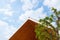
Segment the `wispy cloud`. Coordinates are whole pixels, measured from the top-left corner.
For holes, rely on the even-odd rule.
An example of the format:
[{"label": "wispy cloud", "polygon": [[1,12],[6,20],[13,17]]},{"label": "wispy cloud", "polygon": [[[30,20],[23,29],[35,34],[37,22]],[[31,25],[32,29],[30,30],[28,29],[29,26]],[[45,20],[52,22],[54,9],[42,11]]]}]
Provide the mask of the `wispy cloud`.
[{"label": "wispy cloud", "polygon": [[21,0],[22,4],[23,3],[22,7],[22,11],[23,9],[24,11],[33,9],[33,7],[36,7],[38,5],[39,1],[37,0]]},{"label": "wispy cloud", "polygon": [[59,10],[60,10],[60,0],[44,0],[44,4],[43,2],[44,5],[49,7],[53,7]]},{"label": "wispy cloud", "polygon": [[[0,40],[8,40],[10,38],[10,36],[12,36],[12,34],[16,31],[17,28],[12,25],[11,25],[7,22],[6,21],[9,21],[9,17],[13,16],[14,11],[12,10],[11,3],[16,1],[15,0],[0,0],[0,15],[2,15],[2,16],[0,16],[2,18],[0,19],[0,31],[1,33],[0,33]],[[3,20],[6,20],[6,21],[3,21]],[[4,14],[5,16],[3,16]],[[2,21],[1,19],[3,19]],[[7,20],[8,19],[8,20]],[[10,19],[11,20],[11,19]]]},{"label": "wispy cloud", "polygon": [[40,8],[38,8],[38,9],[34,11],[35,10],[31,10],[25,11],[26,12],[22,14],[19,18],[21,20],[25,20],[29,17],[33,18],[34,19],[39,20],[41,18],[45,18],[46,16],[45,12],[44,14],[43,11],[44,10],[43,7]]},{"label": "wispy cloud", "polygon": [[16,31],[16,28],[15,27],[8,24],[7,22],[0,20],[0,33],[1,31],[0,36],[0,40],[8,40],[11,35]]},{"label": "wispy cloud", "polygon": [[[25,20],[29,17],[34,18],[32,19],[40,20],[38,19],[43,18],[47,16],[45,15],[47,14],[43,13],[44,9],[43,6],[38,8],[35,10],[32,9],[37,6],[39,4],[40,0],[21,0],[22,3],[23,1],[22,9],[24,12],[24,13],[20,15],[19,19],[21,20]],[[41,0],[41,2],[42,2],[42,1]]]},{"label": "wispy cloud", "polygon": [[10,3],[12,3],[16,1],[17,0],[9,0]]},{"label": "wispy cloud", "polygon": [[12,9],[10,4],[6,4],[3,8],[0,8],[0,12],[1,12],[7,16],[12,16],[14,12]]}]

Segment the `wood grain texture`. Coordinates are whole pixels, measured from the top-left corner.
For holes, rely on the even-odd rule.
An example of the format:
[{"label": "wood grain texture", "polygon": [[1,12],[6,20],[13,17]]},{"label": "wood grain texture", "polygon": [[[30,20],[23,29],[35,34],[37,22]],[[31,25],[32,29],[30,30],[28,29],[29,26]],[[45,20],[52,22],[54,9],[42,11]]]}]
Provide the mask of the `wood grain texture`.
[{"label": "wood grain texture", "polygon": [[35,36],[35,31],[34,33],[35,27],[35,26],[37,23],[30,20],[27,20],[17,32],[8,40],[37,40]]}]

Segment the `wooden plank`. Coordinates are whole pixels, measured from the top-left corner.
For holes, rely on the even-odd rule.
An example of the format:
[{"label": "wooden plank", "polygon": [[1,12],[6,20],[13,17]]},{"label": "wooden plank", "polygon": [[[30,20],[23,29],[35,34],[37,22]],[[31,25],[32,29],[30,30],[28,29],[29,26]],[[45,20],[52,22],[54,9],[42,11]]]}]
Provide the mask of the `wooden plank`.
[{"label": "wooden plank", "polygon": [[35,27],[35,26],[37,23],[30,20],[27,20],[19,30],[8,40],[37,40],[35,36],[35,31],[34,33]]}]

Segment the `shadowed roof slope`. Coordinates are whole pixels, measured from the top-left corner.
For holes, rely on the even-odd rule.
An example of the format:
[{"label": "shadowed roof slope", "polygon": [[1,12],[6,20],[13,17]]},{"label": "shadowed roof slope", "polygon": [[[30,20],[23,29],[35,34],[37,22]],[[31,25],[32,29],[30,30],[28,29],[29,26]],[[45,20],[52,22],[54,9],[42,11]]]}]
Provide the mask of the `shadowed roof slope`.
[{"label": "shadowed roof slope", "polygon": [[8,40],[37,40],[35,37],[35,31],[34,33],[35,27],[35,26],[37,23],[33,21],[28,19],[22,26],[18,31],[17,29],[17,32]]}]

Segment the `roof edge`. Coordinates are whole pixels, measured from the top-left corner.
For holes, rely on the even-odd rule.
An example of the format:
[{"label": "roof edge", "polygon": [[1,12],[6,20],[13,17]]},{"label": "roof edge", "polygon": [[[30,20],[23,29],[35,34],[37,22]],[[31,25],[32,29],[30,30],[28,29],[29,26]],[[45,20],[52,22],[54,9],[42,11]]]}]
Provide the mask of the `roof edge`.
[{"label": "roof edge", "polygon": [[34,19],[29,17],[30,18],[28,18],[23,22],[25,23],[21,23],[23,24],[21,26],[17,28],[17,30],[8,38],[10,39],[17,31],[18,30],[19,30],[22,26],[23,25],[29,20],[30,20],[37,23],[38,24],[39,24],[41,23],[37,21],[39,20]]},{"label": "roof edge", "polygon": [[39,24],[41,23],[37,20],[29,17],[27,20],[30,20]]}]

